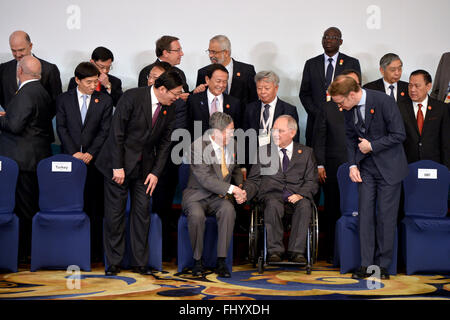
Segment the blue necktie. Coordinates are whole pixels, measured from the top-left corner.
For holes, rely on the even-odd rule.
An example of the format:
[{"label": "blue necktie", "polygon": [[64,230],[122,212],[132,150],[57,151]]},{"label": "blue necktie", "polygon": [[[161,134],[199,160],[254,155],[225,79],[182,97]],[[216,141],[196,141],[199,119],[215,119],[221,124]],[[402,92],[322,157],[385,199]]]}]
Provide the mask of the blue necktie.
[{"label": "blue necktie", "polygon": [[325,79],[326,77],[326,87],[328,90],[328,88],[332,81],[333,72],[334,70],[332,62],[333,62],[333,58],[330,58],[328,59],[329,63],[327,69]]},{"label": "blue necktie", "polygon": [[83,101],[82,107],[81,108],[81,112],[82,124],[84,124],[85,119],[87,112],[87,105],[86,100],[87,102],[88,95],[82,95]]},{"label": "blue necktie", "polygon": [[392,85],[390,85],[389,88],[391,91],[390,92],[390,96],[394,98],[395,100],[394,93],[394,86]]}]

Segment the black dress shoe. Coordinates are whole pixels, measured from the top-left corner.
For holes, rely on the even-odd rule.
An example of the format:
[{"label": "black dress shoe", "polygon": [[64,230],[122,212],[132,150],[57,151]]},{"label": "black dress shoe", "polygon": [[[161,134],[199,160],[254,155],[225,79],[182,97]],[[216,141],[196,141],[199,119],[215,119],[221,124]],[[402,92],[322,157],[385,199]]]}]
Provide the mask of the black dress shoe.
[{"label": "black dress shoe", "polygon": [[360,266],[357,270],[354,271],[352,275],[352,279],[364,279],[370,276],[371,275],[367,274],[367,267]]},{"label": "black dress shoe", "polygon": [[137,266],[139,267],[134,267],[132,268],[132,272],[141,274],[142,275],[153,275],[153,273],[151,269],[145,266]]},{"label": "black dress shoe", "polygon": [[380,268],[380,278],[383,280],[389,280],[390,278],[389,272],[385,268],[381,267]]},{"label": "black dress shoe", "polygon": [[268,258],[268,262],[281,262],[282,260],[281,255],[277,253],[271,253],[273,254],[269,254]]},{"label": "black dress shoe", "polygon": [[218,258],[216,272],[218,275],[218,277],[226,278],[230,278],[231,276],[230,271],[229,271],[224,258]]},{"label": "black dress shoe", "polygon": [[105,275],[108,276],[113,276],[117,275],[120,271],[120,270],[119,266],[115,265],[111,265],[105,272]]},{"label": "black dress shoe", "polygon": [[289,260],[292,262],[302,264],[306,264],[307,261],[303,255],[299,253],[296,253],[291,255]]},{"label": "black dress shoe", "polygon": [[201,260],[194,260],[194,265],[192,271],[192,275],[195,277],[199,277],[203,275],[204,273],[204,269]]}]

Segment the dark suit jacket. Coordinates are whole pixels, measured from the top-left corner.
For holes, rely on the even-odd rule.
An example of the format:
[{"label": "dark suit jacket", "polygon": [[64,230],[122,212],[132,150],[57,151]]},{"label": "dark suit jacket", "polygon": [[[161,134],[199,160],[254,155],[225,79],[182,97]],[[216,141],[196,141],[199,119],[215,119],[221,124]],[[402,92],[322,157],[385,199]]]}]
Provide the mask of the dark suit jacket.
[{"label": "dark suit jacket", "polygon": [[328,177],[336,176],[338,167],[343,163],[347,161],[347,156],[345,130],[345,123],[343,109],[338,107],[333,101],[331,101],[324,104],[321,111],[317,115],[314,125],[313,149],[317,160],[317,164],[325,167],[326,172]]},{"label": "dark suit jacket", "polygon": [[11,158],[17,162],[21,171],[35,171],[39,161],[52,155],[50,144],[53,140],[53,135],[52,120],[53,114],[51,109],[52,101],[48,93],[39,81],[33,81],[24,85],[10,101],[8,110],[5,116],[0,117],[0,155]]},{"label": "dark suit jacket", "polygon": [[[17,61],[14,59],[0,65],[0,103],[6,111],[9,103],[18,89],[16,77]],[[61,84],[60,73],[56,65],[38,58],[41,63],[41,67],[42,69],[40,82],[47,91],[53,103],[53,105],[58,95],[62,93],[62,86]],[[53,106],[53,117],[55,114],[54,105]]]},{"label": "dark suit jacket", "polygon": [[101,150],[95,163],[98,169],[108,178],[112,178],[112,169],[118,169],[123,168],[125,171],[125,175],[130,174],[142,157],[142,177],[146,178],[149,172],[159,177],[170,154],[169,151],[171,143],[170,138],[175,121],[175,108],[172,106],[162,106],[157,121],[152,129],[151,94],[152,87],[135,88],[127,91],[121,97],[114,113],[108,137]]},{"label": "dark suit jacket", "polygon": [[243,183],[243,177],[240,167],[234,163],[230,164],[228,168],[229,174],[224,178],[221,171],[221,166],[218,162],[213,148],[208,138],[204,139],[200,137],[191,144],[190,172],[188,182],[183,194],[182,207],[187,203],[202,200],[214,195],[221,196],[225,196],[232,182],[237,186]]},{"label": "dark suit jacket", "polygon": [[82,122],[79,103],[76,89],[72,89],[58,96],[56,103],[57,112],[56,115],[56,128],[61,141],[62,152],[72,155],[77,152],[80,152],[82,146],[82,152],[88,152],[95,159],[107,137],[109,132],[112,115],[113,101],[109,96],[103,93],[94,91],[89,104],[84,124]]},{"label": "dark suit jacket", "polygon": [[450,52],[447,52],[442,55],[436,71],[436,73],[431,94],[431,97],[440,101],[445,101],[450,80]]},{"label": "dark suit jacket", "polygon": [[[194,132],[194,121],[202,121],[202,129],[201,136],[208,130],[209,126],[209,121],[210,115],[209,111],[208,102],[207,92],[206,90],[197,94],[191,94],[188,99],[187,103],[187,107],[189,127],[192,137]],[[226,94],[223,94],[223,112],[230,115],[233,118],[234,126],[236,129],[241,127],[241,105],[239,100],[234,97],[230,96]],[[198,138],[197,135],[194,139]]]},{"label": "dark suit jacket", "polygon": [[[256,130],[257,134],[259,133],[259,129],[264,129],[259,125],[261,125],[260,118],[262,101],[258,100],[251,103],[246,106],[243,124],[243,129],[245,130],[252,129]],[[290,115],[296,120],[298,125],[299,120],[297,111],[296,107],[278,98],[274,113],[273,124],[277,118],[281,115]],[[299,129],[295,137],[294,136],[294,141],[299,142]]]},{"label": "dark suit jacket", "polygon": [[[409,102],[410,98],[408,92],[408,83],[400,80],[397,85],[397,95],[396,100],[398,105],[399,104],[405,102]],[[363,86],[363,88],[368,89],[380,91],[386,93],[384,85],[383,78],[378,79],[378,80],[368,83],[367,84]]]},{"label": "dark suit jacket", "polygon": [[[113,102],[113,105],[116,106],[119,100],[123,93],[122,88],[122,83],[120,79],[112,75],[108,74],[108,77],[111,84],[111,94],[109,94],[106,88],[102,85],[101,86],[100,92],[101,92],[108,95],[112,98]],[[75,77],[72,77],[69,82],[68,89],[68,91],[77,87],[77,84],[75,80]]]},{"label": "dark suit jacket", "polygon": [[400,111],[404,122],[406,134],[406,139],[404,142],[404,147],[408,162],[409,163],[421,160],[431,160],[446,165],[450,170],[450,122],[449,115],[446,104],[433,98],[429,97],[426,113],[422,130],[422,135],[419,134],[416,117],[414,111],[412,102],[399,104]]},{"label": "dark suit jacket", "polygon": [[[151,64],[145,67],[140,71],[138,81],[138,87],[144,87],[148,86],[147,76],[154,65],[154,63]],[[182,70],[174,66],[173,65],[173,69],[178,72],[181,77],[183,81],[183,88],[184,92],[188,93],[189,91],[189,87],[187,83],[185,74]],[[159,61],[157,59],[155,62]]]},{"label": "dark suit jacket", "polygon": [[[249,103],[257,100],[258,98],[256,90],[256,86],[254,78],[256,73],[253,65],[248,64],[237,61],[233,59],[233,71],[231,88],[229,88],[228,94],[238,99],[242,104],[244,106]],[[196,87],[200,85],[205,83],[205,78],[207,71],[208,65],[198,70],[197,80],[196,83]]]},{"label": "dark suit jacket", "polygon": [[[326,90],[324,54],[321,54],[306,61],[303,72],[299,96],[302,104],[308,115],[306,132],[305,135],[308,142],[312,141],[313,129],[316,114],[317,114],[322,106],[326,101]],[[341,72],[347,69],[353,69],[359,72],[361,72],[359,61],[354,58],[339,52],[334,75],[336,77],[341,74]]]},{"label": "dark suit jacket", "polygon": [[[271,157],[272,161],[267,164],[263,164],[258,159],[258,163],[252,166],[248,178],[244,184],[244,188],[247,192],[247,197],[249,200],[256,196],[261,200],[265,200],[271,198],[282,199],[283,195],[283,190],[286,189],[293,194],[298,194],[313,201],[313,197],[317,192],[319,187],[317,165],[312,149],[299,143],[294,142],[292,155],[286,172],[282,172],[282,167],[278,153],[278,148],[272,144],[272,148],[267,148],[267,154]],[[268,168],[271,164],[277,162],[278,168],[275,173],[269,174],[261,175],[261,168]],[[264,152],[264,148],[260,148],[259,153]]]},{"label": "dark suit jacket", "polygon": [[360,133],[355,124],[356,115],[354,107],[349,111],[344,111],[347,142],[348,159],[349,165],[359,165],[360,161],[366,157],[359,149],[359,137],[365,138],[370,142],[372,147],[371,156],[376,165],[378,170],[386,182],[391,185],[401,182],[407,176],[408,172],[406,157],[403,148],[403,143],[406,137],[403,121],[398,108],[394,100],[383,92],[365,89],[367,94],[365,109],[365,123],[366,131],[364,135]]}]

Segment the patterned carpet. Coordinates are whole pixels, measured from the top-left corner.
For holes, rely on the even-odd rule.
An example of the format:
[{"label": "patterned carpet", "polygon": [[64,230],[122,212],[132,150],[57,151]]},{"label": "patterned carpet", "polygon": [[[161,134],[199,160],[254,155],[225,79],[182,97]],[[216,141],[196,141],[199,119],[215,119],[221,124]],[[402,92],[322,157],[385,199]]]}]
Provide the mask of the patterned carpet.
[{"label": "patterned carpet", "polygon": [[156,273],[155,276],[144,276],[124,270],[116,277],[105,277],[102,265],[95,266],[91,272],[81,272],[78,289],[76,280],[71,279],[71,275],[65,271],[45,271],[31,272],[23,268],[18,273],[0,274],[0,300],[35,300],[44,299],[71,300],[75,299],[90,300],[303,300],[358,300],[401,299],[426,300],[430,299],[450,300],[450,275],[417,275],[407,276],[403,274],[392,276],[390,280],[377,281],[357,280],[351,279],[351,274],[340,274],[338,270],[323,262],[318,262],[314,267],[311,275],[307,275],[305,271],[291,267],[268,267],[262,275],[250,265],[233,266],[232,278],[226,279],[218,278],[212,271],[203,278],[194,278],[188,274],[178,274],[174,263],[164,264],[164,271]]}]

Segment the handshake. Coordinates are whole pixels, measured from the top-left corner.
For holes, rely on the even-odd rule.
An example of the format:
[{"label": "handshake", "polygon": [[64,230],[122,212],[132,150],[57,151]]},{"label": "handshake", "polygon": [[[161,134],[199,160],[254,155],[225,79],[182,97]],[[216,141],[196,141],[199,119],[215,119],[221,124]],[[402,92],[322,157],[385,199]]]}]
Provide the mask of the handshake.
[{"label": "handshake", "polygon": [[235,198],[237,203],[240,204],[241,204],[247,201],[247,192],[239,187],[237,186],[236,185],[233,189],[232,193]]}]

